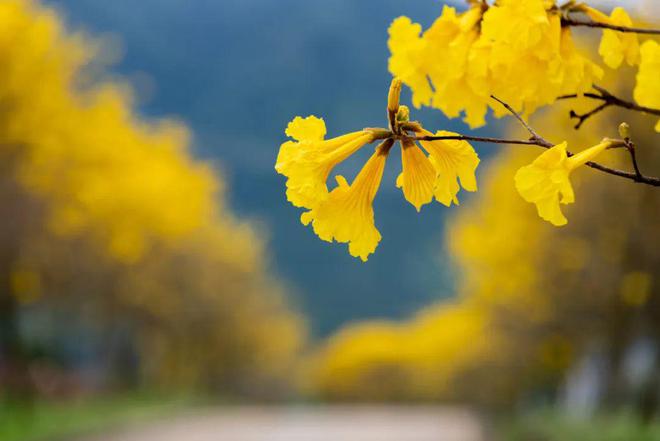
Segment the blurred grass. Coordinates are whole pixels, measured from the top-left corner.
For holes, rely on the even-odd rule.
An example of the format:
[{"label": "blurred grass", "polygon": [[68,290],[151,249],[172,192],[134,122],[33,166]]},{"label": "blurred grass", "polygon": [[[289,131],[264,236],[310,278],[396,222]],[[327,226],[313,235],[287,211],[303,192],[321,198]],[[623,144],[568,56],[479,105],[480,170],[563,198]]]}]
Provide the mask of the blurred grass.
[{"label": "blurred grass", "polygon": [[132,393],[134,394],[61,402],[40,401],[30,404],[11,402],[0,402],[0,441],[51,441],[65,439],[103,431],[113,427],[131,425],[165,416],[192,405],[198,401],[186,395],[166,396],[149,393]]},{"label": "blurred grass", "polygon": [[502,423],[498,431],[500,441],[656,441],[660,440],[660,419],[649,423],[645,423],[632,414],[622,413],[608,415],[604,414],[588,419],[581,419],[564,415],[549,411],[543,411]]}]

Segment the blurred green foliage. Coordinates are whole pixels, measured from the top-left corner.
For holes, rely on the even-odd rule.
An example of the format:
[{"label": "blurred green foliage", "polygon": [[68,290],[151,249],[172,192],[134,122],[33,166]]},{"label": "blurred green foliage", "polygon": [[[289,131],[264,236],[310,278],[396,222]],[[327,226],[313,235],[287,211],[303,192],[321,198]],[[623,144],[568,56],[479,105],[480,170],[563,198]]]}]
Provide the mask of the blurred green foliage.
[{"label": "blurred green foliage", "polygon": [[39,401],[32,403],[4,401],[0,405],[0,439],[4,441],[41,441],[67,438],[138,423],[169,415],[183,408],[195,404],[197,400],[187,395],[165,395],[149,393],[135,393],[129,395],[79,400],[72,402]]},{"label": "blurred green foliage", "polygon": [[515,420],[501,423],[497,431],[499,441],[656,441],[660,439],[660,420],[647,425],[631,413],[603,414],[587,420],[576,419],[550,411],[543,411],[515,419]]}]

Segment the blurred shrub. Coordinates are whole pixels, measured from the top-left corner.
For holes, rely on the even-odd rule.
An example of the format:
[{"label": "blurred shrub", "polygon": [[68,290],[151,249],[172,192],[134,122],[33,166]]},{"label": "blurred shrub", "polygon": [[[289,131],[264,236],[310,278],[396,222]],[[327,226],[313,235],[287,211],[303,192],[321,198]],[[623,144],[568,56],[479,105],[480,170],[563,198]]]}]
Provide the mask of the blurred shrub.
[{"label": "blurred shrub", "polygon": [[[0,201],[3,212],[0,222],[0,384],[23,392],[35,385],[54,391],[52,371],[74,372],[81,365],[91,371],[63,387],[68,390],[92,375],[120,385],[155,384],[166,387],[195,387],[254,394],[282,390],[289,381],[288,370],[304,340],[306,326],[291,307],[280,283],[268,274],[263,239],[254,227],[235,218],[225,201],[223,180],[210,166],[191,157],[186,127],[174,121],[145,121],[134,112],[130,92],[124,84],[101,81],[104,59],[96,53],[100,45],[84,35],[67,33],[55,12],[26,0],[8,0],[0,3]],[[42,382],[38,373],[51,372]]]}]

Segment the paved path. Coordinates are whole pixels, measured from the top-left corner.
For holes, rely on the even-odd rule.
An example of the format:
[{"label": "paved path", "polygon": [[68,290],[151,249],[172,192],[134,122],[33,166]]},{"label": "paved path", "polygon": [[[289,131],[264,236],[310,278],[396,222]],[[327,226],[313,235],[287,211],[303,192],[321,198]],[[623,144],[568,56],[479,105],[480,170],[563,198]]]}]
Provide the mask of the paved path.
[{"label": "paved path", "polygon": [[469,412],[450,408],[420,407],[331,406],[327,407],[246,407],[211,409],[194,414],[185,415],[145,426],[117,430],[110,434],[90,438],[82,441],[485,441],[477,418]]}]

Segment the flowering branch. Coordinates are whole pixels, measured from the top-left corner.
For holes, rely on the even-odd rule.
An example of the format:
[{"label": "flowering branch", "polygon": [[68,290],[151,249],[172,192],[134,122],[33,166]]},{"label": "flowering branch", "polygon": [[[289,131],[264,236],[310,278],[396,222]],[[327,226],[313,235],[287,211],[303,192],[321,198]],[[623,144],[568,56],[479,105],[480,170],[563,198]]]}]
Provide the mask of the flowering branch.
[{"label": "flowering branch", "polygon": [[[539,140],[521,140],[470,136],[464,135],[458,135],[454,136],[430,136],[414,137],[411,139],[427,141],[440,140],[460,140],[478,142],[502,144],[523,145],[535,145],[547,149],[553,147]],[[633,164],[636,170],[634,173],[613,168],[591,161],[586,163],[587,166],[605,173],[632,180],[635,182],[653,186],[660,187],[660,178],[647,176],[643,175],[639,170],[636,159],[633,159]],[[627,147],[622,140],[617,140],[622,144],[616,144],[611,148],[622,147]],[[634,150],[629,148],[632,158],[634,158]],[[572,152],[566,152],[569,157],[574,155]]]},{"label": "flowering branch", "polygon": [[[377,128],[370,128],[364,129],[372,132],[374,140],[383,139],[409,139],[417,141],[456,140],[479,142],[497,144],[526,145],[533,145],[548,149],[555,145],[541,136],[508,104],[493,95],[492,98],[500,103],[516,118],[531,135],[530,139],[524,140],[473,136],[460,134],[456,135],[429,135],[419,136],[413,135],[422,131],[421,125],[413,121],[398,124],[401,133],[396,133],[390,130]],[[660,187],[660,178],[642,175],[638,165],[634,145],[626,134],[623,139],[609,140],[612,144],[609,148],[626,148],[631,156],[634,172],[629,172],[613,168],[591,161],[584,164],[604,173],[620,177],[651,186]],[[574,156],[572,152],[567,152],[568,157]],[[408,132],[413,132],[412,137]]]}]

